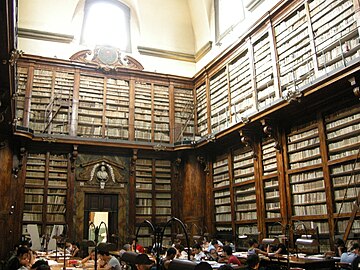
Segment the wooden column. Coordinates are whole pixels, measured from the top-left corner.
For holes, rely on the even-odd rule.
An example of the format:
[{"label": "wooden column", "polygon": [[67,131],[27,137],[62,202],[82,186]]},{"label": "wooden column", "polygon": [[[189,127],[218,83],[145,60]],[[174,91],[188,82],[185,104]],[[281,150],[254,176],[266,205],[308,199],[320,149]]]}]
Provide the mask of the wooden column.
[{"label": "wooden column", "polygon": [[25,94],[24,106],[23,119],[23,126],[28,127],[29,127],[30,117],[31,98],[32,92],[32,88],[34,73],[34,66],[32,63],[29,67],[27,76],[27,80]]},{"label": "wooden column", "polygon": [[184,156],[184,166],[183,189],[183,197],[178,200],[182,200],[183,210],[183,214],[184,222],[190,226],[192,224],[196,224],[200,228],[204,228],[205,204],[211,203],[211,199],[207,196],[205,196],[206,192],[205,185],[205,174],[204,170],[201,165],[198,161],[195,153],[190,153],[186,156]]}]

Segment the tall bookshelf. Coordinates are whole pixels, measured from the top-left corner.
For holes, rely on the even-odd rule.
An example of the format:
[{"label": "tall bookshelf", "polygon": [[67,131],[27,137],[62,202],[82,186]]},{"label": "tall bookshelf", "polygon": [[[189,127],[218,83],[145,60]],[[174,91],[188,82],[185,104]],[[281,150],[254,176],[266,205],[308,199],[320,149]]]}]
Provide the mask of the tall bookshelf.
[{"label": "tall bookshelf", "polygon": [[[360,179],[360,162],[358,161],[360,148],[359,137],[360,139],[360,110],[358,106],[351,107],[330,112],[324,115],[324,122],[326,133],[326,141],[328,148],[329,168],[334,200],[334,209],[337,225],[338,234],[344,234],[348,219],[342,219],[341,217],[349,216],[353,209],[354,203],[357,199],[359,192],[358,184]],[[356,234],[359,233],[359,220],[355,219],[352,229],[352,232]]]},{"label": "tall bookshelf", "polygon": [[276,93],[275,94],[274,79],[272,60],[273,61],[272,57],[269,32],[268,30],[258,38],[254,40],[253,45],[254,72],[254,76],[256,88],[256,97],[258,109],[269,106],[275,99]]},{"label": "tall bookshelf", "polygon": [[78,121],[78,126],[77,135],[83,137],[89,137],[102,138],[103,115],[104,89],[104,77],[97,77],[84,74],[80,76],[79,91],[79,98]]},{"label": "tall bookshelf", "polygon": [[232,218],[232,205],[231,201],[230,180],[229,171],[228,154],[224,154],[216,157],[212,167],[213,168],[212,175],[213,185],[214,207],[215,228],[218,234],[223,234],[233,229],[231,224]]},{"label": "tall bookshelf", "polygon": [[359,56],[360,45],[359,44],[359,33],[357,29],[356,14],[356,10],[353,0],[339,1],[333,0],[329,1],[313,0],[309,2],[309,7],[312,26],[314,34],[314,41],[317,54],[319,71],[319,75],[324,75],[340,67],[345,66],[353,59]]},{"label": "tall bookshelf", "polygon": [[301,5],[298,9],[292,12],[289,16],[274,27],[276,42],[276,47],[278,55],[278,59],[280,75],[280,83],[282,91],[289,90],[293,91],[309,83],[314,79],[314,73],[313,62],[311,46],[309,34],[309,24],[306,13],[305,5]]},{"label": "tall bookshelf", "polygon": [[196,87],[196,102],[197,122],[197,129],[198,135],[203,136],[207,135],[208,133],[208,125],[207,120],[208,116],[207,109],[207,102],[206,85],[207,84],[203,83],[202,84]]},{"label": "tall bookshelf", "polygon": [[241,117],[246,117],[250,113],[255,110],[255,107],[253,95],[252,79],[250,63],[249,52],[247,49],[242,52],[234,59],[228,64],[229,82],[230,91],[231,99],[231,123],[237,123],[241,121]]},{"label": "tall bookshelf", "polygon": [[194,100],[193,89],[178,87],[174,86],[174,99],[175,103],[174,106],[175,116],[175,120],[174,135],[175,141],[181,141],[185,139],[194,138],[195,127],[194,126],[194,105],[195,107]]},{"label": "tall bookshelf", "polygon": [[30,117],[29,126],[34,132],[38,133],[42,133],[45,128],[45,110],[48,104],[50,104],[51,98],[52,88],[53,82],[52,84],[53,73],[51,70],[41,69],[36,68],[34,71],[31,96],[31,100]]},{"label": "tall bookshelf", "polygon": [[171,167],[171,163],[169,160],[153,159],[138,159],[136,162],[136,172],[135,174],[136,192],[135,196],[136,200],[135,210],[136,208],[136,223],[140,223],[147,219],[157,224],[165,223],[172,215],[171,199],[172,199]]},{"label": "tall bookshelf", "polygon": [[134,124],[135,134],[135,140],[142,141],[146,141],[151,142],[152,140],[152,85],[149,83],[139,82],[135,82],[135,120]]},{"label": "tall bookshelf", "polygon": [[23,234],[26,234],[26,224],[37,224],[39,228],[39,232],[43,234],[47,233],[50,234],[53,226],[59,224],[66,224],[66,201],[68,185],[68,160],[67,155],[57,154],[48,153],[29,153],[27,157],[25,180],[25,196],[23,212]]},{"label": "tall bookshelf", "polygon": [[261,150],[262,174],[262,179],[264,194],[265,216],[266,219],[281,219],[281,213],[280,209],[281,205],[280,201],[279,182],[278,176],[277,155],[277,151],[275,147],[275,143],[274,139],[268,138],[262,140],[261,146]]},{"label": "tall bookshelf", "polygon": [[153,117],[154,141],[161,143],[170,143],[170,137],[169,104],[169,91],[167,86],[158,85],[154,84],[153,101],[152,100],[153,110]]},{"label": "tall bookshelf", "polygon": [[210,99],[211,117],[210,115],[211,123],[211,131],[212,133],[221,131],[222,130],[229,126],[229,122],[230,118],[229,113],[228,85],[227,78],[227,68],[223,66],[217,73],[210,77],[209,83],[210,91]]},{"label": "tall bookshelf", "polygon": [[26,87],[28,79],[28,68],[24,67],[18,67],[17,70],[17,80],[16,101],[16,119],[17,125],[23,126],[23,121],[25,102],[25,95]]},{"label": "tall bookshelf", "polygon": [[106,101],[105,124],[105,133],[106,138],[113,139],[128,139],[129,135],[129,82],[125,80],[118,79],[112,78],[107,78],[106,85]]}]

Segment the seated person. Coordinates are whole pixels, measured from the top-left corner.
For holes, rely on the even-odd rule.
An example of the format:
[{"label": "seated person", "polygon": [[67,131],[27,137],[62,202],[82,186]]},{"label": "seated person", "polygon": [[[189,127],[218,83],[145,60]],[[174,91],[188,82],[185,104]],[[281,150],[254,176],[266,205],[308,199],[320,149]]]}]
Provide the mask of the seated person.
[{"label": "seated person", "polygon": [[[99,257],[104,263],[105,261],[105,265],[103,267],[106,270],[121,270],[120,264],[117,258],[114,257],[109,254],[109,251],[104,250],[100,249],[99,248],[98,255],[99,253]],[[99,266],[101,267],[103,266]]]},{"label": "seated person", "polygon": [[341,255],[345,252],[347,252],[347,250],[345,246],[345,242],[340,238],[336,238],[334,242],[334,246],[335,250],[333,251],[329,251],[325,252],[325,256],[330,257],[341,257]]},{"label": "seated person", "polygon": [[207,255],[207,259],[210,261],[218,261],[219,259],[219,257],[217,251],[215,249],[211,249],[209,253]]},{"label": "seated person", "polygon": [[199,261],[203,258],[205,258],[205,256],[204,252],[203,252],[200,244],[198,243],[193,246],[194,258],[194,260]]},{"label": "seated person", "polygon": [[177,243],[175,244],[175,248],[177,251],[176,258],[179,259],[188,259],[188,254],[185,250],[183,245]]},{"label": "seated person", "polygon": [[83,264],[87,263],[91,264],[89,263],[94,263],[95,261],[95,249],[93,249],[88,256],[82,259],[81,262]]},{"label": "seated person", "polygon": [[249,246],[248,253],[247,251],[248,255],[258,254],[262,254],[266,256],[268,255],[268,253],[258,248],[259,244],[258,246],[258,241],[255,239],[250,239],[248,242]]},{"label": "seated person", "polygon": [[[131,247],[131,251],[139,253],[144,253],[144,247],[138,243],[137,239],[133,239]],[[136,250],[135,248],[136,245]]]},{"label": "seated person", "polygon": [[219,244],[218,240],[214,239],[215,240],[212,240],[208,248],[207,252],[210,252],[211,249],[215,249],[218,252],[222,250],[222,246]]},{"label": "seated person", "polygon": [[288,253],[287,249],[285,245],[285,244],[281,243],[274,245],[269,245],[267,248],[267,250],[268,256],[270,252],[274,254],[271,255],[275,255],[279,254],[284,255],[288,254]]},{"label": "seated person", "polygon": [[249,255],[248,255],[246,263],[247,264],[247,268],[245,269],[250,270],[259,269],[260,261],[259,256],[256,254],[251,254]]},{"label": "seated person", "polygon": [[168,248],[166,252],[166,256],[162,259],[161,265],[161,269],[168,269],[169,267],[170,262],[175,258],[176,254],[176,249],[172,247]]},{"label": "seated person", "polygon": [[351,264],[358,255],[359,257],[359,251],[360,247],[359,243],[355,242],[354,242],[349,252],[346,252],[341,255],[340,262],[343,263],[349,263]]},{"label": "seated person", "polygon": [[227,264],[220,266],[221,267],[217,269],[219,270],[233,270],[234,269],[231,265]]},{"label": "seated person", "polygon": [[43,270],[50,269],[48,262],[44,260],[40,260],[36,261],[31,267],[31,270]]},{"label": "seated person", "polygon": [[225,240],[225,245],[227,245],[231,247],[233,252],[235,252],[235,245],[229,240]]},{"label": "seated person", "polygon": [[6,270],[17,270],[23,266],[27,267],[30,263],[30,249],[24,246],[21,246],[17,248],[16,254],[11,257],[8,261],[5,267]]},{"label": "seated person", "polygon": [[228,264],[234,264],[241,265],[241,263],[237,257],[233,255],[232,254],[232,248],[229,246],[224,246],[223,248],[223,252],[225,256],[225,257],[219,259],[218,261],[220,262],[224,262]]}]

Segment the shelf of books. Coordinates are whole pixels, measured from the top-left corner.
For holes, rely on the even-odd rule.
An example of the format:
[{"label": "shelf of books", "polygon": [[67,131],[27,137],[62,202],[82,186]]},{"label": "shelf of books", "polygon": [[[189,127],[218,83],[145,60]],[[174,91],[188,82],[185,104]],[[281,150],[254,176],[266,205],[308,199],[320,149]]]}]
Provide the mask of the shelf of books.
[{"label": "shelf of books", "polygon": [[313,59],[312,57],[313,53],[311,49],[308,24],[309,24],[306,14],[305,5],[300,5],[302,6],[293,12],[283,21],[274,27],[276,42],[276,47],[278,55],[278,59],[280,75],[280,83],[282,91],[287,90],[295,90],[309,83],[314,78]]},{"label": "shelf of books", "polygon": [[104,85],[104,78],[87,75],[80,75],[79,96],[78,123],[77,135],[83,137],[89,137],[102,138],[103,115]]},{"label": "shelf of books", "polygon": [[45,122],[46,124],[44,132],[55,134],[60,134],[64,135],[69,133],[70,124],[70,116],[72,103],[72,99],[74,84],[74,72],[54,71],[53,78],[53,90],[51,99],[45,110]]},{"label": "shelf of books", "polygon": [[156,209],[155,216],[156,214],[155,221],[157,223],[164,223],[171,218],[172,213],[171,192],[172,191],[171,184],[171,162],[168,160],[160,160],[156,159],[154,166],[155,171],[154,173],[155,177],[154,186],[156,192],[155,197],[155,205]]},{"label": "shelf of books", "polygon": [[312,121],[312,122],[297,126],[292,128],[289,134],[287,134],[287,151],[289,162],[289,169],[296,169],[314,165],[321,164],[320,148],[319,133],[318,128],[317,121]]},{"label": "shelf of books", "polygon": [[208,116],[207,109],[207,102],[206,85],[207,84],[203,83],[202,84],[196,87],[196,102],[197,122],[197,131],[198,135],[202,136],[206,136],[208,133],[208,125],[207,120]]},{"label": "shelf of books", "polygon": [[271,104],[274,100],[276,95],[275,91],[274,82],[273,66],[272,61],[275,61],[272,58],[269,33],[267,32],[259,38],[253,42],[254,71],[256,87],[257,109],[261,109]]},{"label": "shelf of books", "polygon": [[242,183],[255,180],[254,179],[254,161],[253,157],[254,153],[250,147],[245,147],[245,148],[237,150],[234,151],[233,158],[233,183],[236,184]]},{"label": "shelf of books", "polygon": [[26,88],[28,77],[28,68],[19,66],[17,68],[17,80],[16,101],[16,125],[23,126],[23,120],[25,101],[25,96]]},{"label": "shelf of books", "polygon": [[171,162],[168,160],[142,159],[138,159],[136,163],[136,222],[140,223],[147,219],[156,223],[165,223],[170,218],[172,213],[171,202],[171,194],[172,190],[171,185]]},{"label": "shelf of books", "polygon": [[105,137],[111,139],[120,139],[124,140],[129,138],[129,134],[129,82],[124,80],[112,78],[107,78],[106,89],[106,100],[105,123]]},{"label": "shelf of books", "polygon": [[261,158],[262,166],[262,179],[264,194],[265,214],[265,218],[271,219],[272,218],[281,218],[280,207],[280,203],[279,182],[278,178],[277,157],[276,159],[277,151],[275,148],[275,143],[274,139],[263,139],[261,146],[262,154]]},{"label": "shelf of books", "polygon": [[228,64],[229,82],[230,91],[231,99],[231,122],[234,124],[240,122],[242,117],[245,117],[253,111],[255,111],[254,99],[253,94],[253,88],[251,71],[249,55],[249,51],[247,49],[242,52],[234,59]]},{"label": "shelf of books", "polygon": [[318,59],[319,75],[324,75],[339,67],[346,66],[348,62],[359,56],[360,47],[359,40],[359,34],[356,19],[356,8],[353,0],[347,0],[341,1],[333,0],[327,1],[317,0],[309,1],[309,7],[312,26],[314,34],[314,40]]},{"label": "shelf of books", "polygon": [[154,84],[153,97],[153,116],[154,126],[153,124],[154,132],[154,141],[161,143],[170,143],[169,109],[169,90],[168,86],[163,86]]},{"label": "shelf of books", "polygon": [[45,124],[46,122],[45,117],[45,113],[46,107],[50,104],[51,98],[52,89],[53,73],[51,70],[39,69],[35,69],[34,74],[32,88],[31,99],[30,116],[29,127],[36,133],[42,133],[45,129]]},{"label": "shelf of books", "polygon": [[151,142],[152,140],[152,86],[150,83],[136,82],[135,85],[135,118],[134,122],[135,136],[135,140],[142,141],[146,141]]},{"label": "shelf of books", "polygon": [[175,142],[183,141],[194,138],[194,101],[193,89],[187,88],[183,88],[175,86],[174,89],[174,104],[175,118],[174,137]]},{"label": "shelf of books", "polygon": [[[26,224],[37,224],[42,225],[43,230],[47,227],[56,224],[65,224],[66,203],[67,189],[68,159],[66,155],[57,155],[48,153],[44,154],[35,154],[29,153],[27,159],[25,181],[25,196],[23,214],[23,233],[25,233]],[[41,233],[41,227],[39,231]]]},{"label": "shelf of books", "polygon": [[210,77],[209,83],[210,93],[210,99],[211,117],[210,115],[211,123],[211,131],[212,133],[221,131],[228,127],[230,118],[229,113],[228,83],[227,76],[227,68],[223,67],[222,69],[217,72],[217,73]]}]

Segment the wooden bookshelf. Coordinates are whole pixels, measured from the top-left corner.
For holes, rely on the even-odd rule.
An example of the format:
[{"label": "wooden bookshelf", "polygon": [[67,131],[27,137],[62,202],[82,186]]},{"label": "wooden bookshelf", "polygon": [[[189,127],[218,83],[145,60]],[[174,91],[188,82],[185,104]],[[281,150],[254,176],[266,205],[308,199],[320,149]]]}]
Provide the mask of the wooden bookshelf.
[{"label": "wooden bookshelf", "polygon": [[152,100],[153,112],[153,122],[154,142],[165,143],[170,143],[170,132],[169,109],[169,91],[167,86],[158,85],[154,84],[153,101]]},{"label": "wooden bookshelf", "polygon": [[136,192],[135,196],[136,200],[136,222],[140,223],[147,219],[157,224],[164,223],[172,216],[172,190],[171,181],[172,177],[171,168],[171,163],[169,160],[151,159],[138,159],[136,162],[136,172],[135,174]]},{"label": "wooden bookshelf", "polygon": [[289,90],[293,91],[311,82],[314,78],[314,70],[311,46],[309,32],[309,24],[306,12],[305,5],[301,5],[298,9],[294,11],[287,17],[274,27],[276,42],[276,48],[278,56],[278,60],[280,75],[280,84],[282,91]]},{"label": "wooden bookshelf", "polygon": [[68,184],[68,160],[67,155],[52,154],[48,152],[42,154],[36,153],[38,154],[29,153],[27,159],[25,181],[25,195],[23,213],[23,232],[24,232],[27,224],[39,224],[39,232],[42,234],[46,233],[45,230],[50,228],[56,224],[66,224],[66,203]]},{"label": "wooden bookshelf", "polygon": [[357,28],[356,15],[356,9],[353,0],[339,1],[332,0],[330,1],[314,0],[309,2],[310,17],[314,34],[314,41],[318,59],[319,75],[324,75],[340,67],[346,66],[348,62],[359,56],[359,52],[360,48],[359,43],[359,34]]},{"label": "wooden bookshelf", "polygon": [[185,140],[190,138],[193,139],[195,134],[194,117],[194,100],[193,89],[178,87],[174,86],[174,101],[175,121],[174,134],[175,142]]},{"label": "wooden bookshelf", "polygon": [[28,79],[28,68],[24,67],[18,67],[17,70],[17,81],[16,102],[16,124],[22,126],[23,124],[23,120],[25,104],[25,97],[26,87]]},{"label": "wooden bookshelf", "polygon": [[103,114],[104,90],[104,78],[87,75],[80,76],[79,93],[78,125],[77,135],[83,137],[87,137],[102,138]]},{"label": "wooden bookshelf", "polygon": [[203,83],[197,87],[196,88],[196,102],[197,122],[197,131],[198,135],[203,136],[207,135],[208,133],[208,127],[207,120],[208,116],[207,109],[207,102],[206,85],[207,84]]},{"label": "wooden bookshelf", "polygon": [[134,123],[135,135],[135,140],[141,141],[145,141],[152,142],[152,85],[149,83],[135,82],[135,119]]},{"label": "wooden bookshelf", "polygon": [[242,117],[246,117],[250,113],[255,110],[254,98],[253,96],[252,77],[250,63],[249,50],[246,49],[242,52],[234,59],[230,61],[228,65],[229,81],[230,92],[231,98],[231,122],[236,123],[240,122]]},{"label": "wooden bookshelf", "polygon": [[272,61],[274,61],[271,51],[270,37],[268,31],[267,31],[255,40],[252,45],[253,47],[254,71],[254,76],[256,88],[256,92],[257,108],[260,109],[269,106],[275,99],[276,94],[274,84],[274,77]]},{"label": "wooden bookshelf", "polygon": [[228,87],[227,74],[227,69],[228,68],[224,67],[217,72],[217,73],[210,77],[209,83],[210,93],[210,101],[211,117],[210,115],[211,123],[211,131],[212,133],[221,131],[229,126],[229,122],[230,118],[229,111]]},{"label": "wooden bookshelf", "polygon": [[129,82],[124,80],[112,78],[107,78],[106,85],[106,101],[105,124],[105,137],[111,139],[121,139],[125,140],[129,138]]}]

